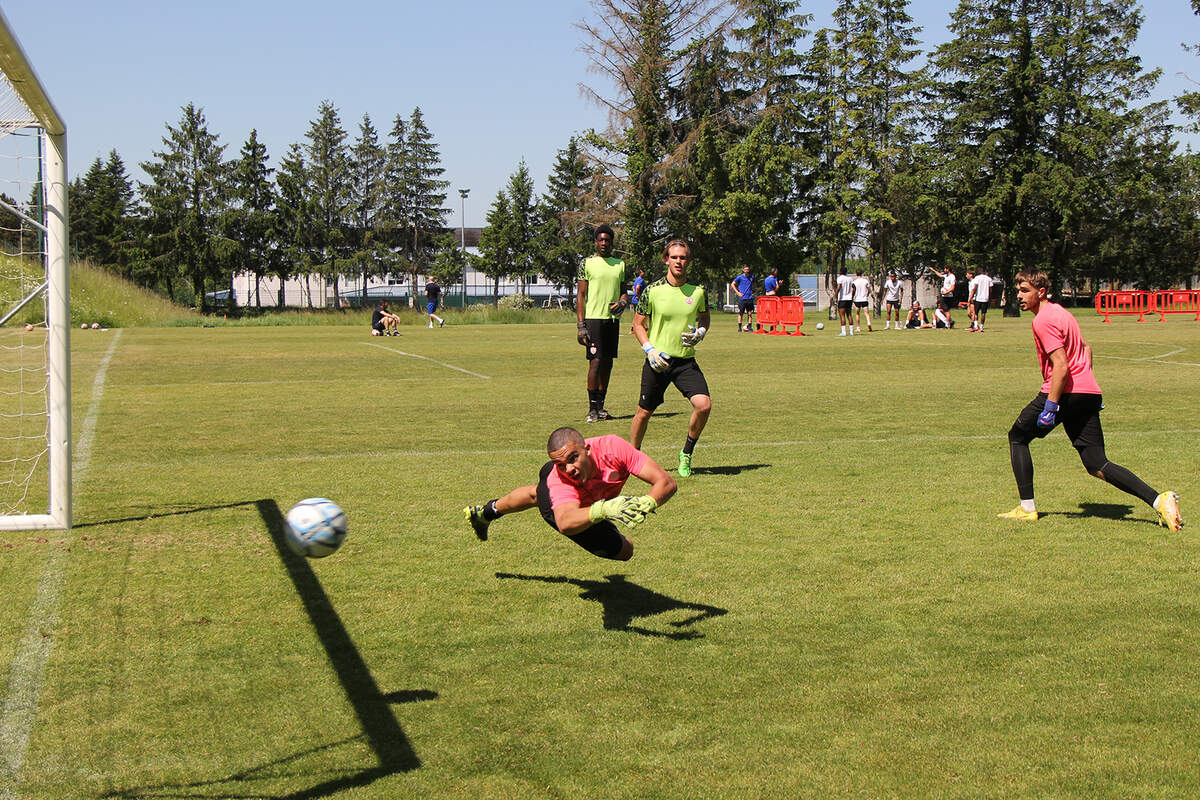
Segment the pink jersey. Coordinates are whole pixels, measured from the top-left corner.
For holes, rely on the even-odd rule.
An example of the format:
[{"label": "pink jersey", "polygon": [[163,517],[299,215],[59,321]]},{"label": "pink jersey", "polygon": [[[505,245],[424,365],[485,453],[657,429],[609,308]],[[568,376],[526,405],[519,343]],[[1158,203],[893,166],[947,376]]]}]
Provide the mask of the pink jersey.
[{"label": "pink jersey", "polygon": [[1052,365],[1049,354],[1058,349],[1064,349],[1069,369],[1069,375],[1063,389],[1064,393],[1089,394],[1102,394],[1094,375],[1077,319],[1061,306],[1044,300],[1039,306],[1032,325],[1039,363],[1044,380],[1041,391],[1048,393],[1051,385]]},{"label": "pink jersey", "polygon": [[582,484],[575,483],[561,474],[558,468],[551,469],[546,479],[551,507],[555,508],[567,502],[577,503],[581,507],[587,507],[600,500],[612,499],[619,494],[629,475],[638,473],[643,469],[647,456],[632,446],[629,442],[617,435],[607,435],[585,439],[591,458],[595,463],[596,475]]}]

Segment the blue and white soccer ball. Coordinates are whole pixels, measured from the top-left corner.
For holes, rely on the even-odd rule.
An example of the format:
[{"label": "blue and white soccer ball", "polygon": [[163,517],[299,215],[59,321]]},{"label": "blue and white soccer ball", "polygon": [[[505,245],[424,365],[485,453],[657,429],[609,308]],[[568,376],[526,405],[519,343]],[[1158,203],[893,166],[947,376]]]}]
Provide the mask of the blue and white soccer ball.
[{"label": "blue and white soccer ball", "polygon": [[823,330],[824,328],[824,324],[820,322],[819,321],[816,325],[816,329],[819,330]]},{"label": "blue and white soccer ball", "polygon": [[297,554],[312,558],[321,558],[333,553],[342,545],[347,533],[347,519],[343,510],[334,502],[325,498],[309,498],[300,501],[287,512],[285,538],[290,548]]}]

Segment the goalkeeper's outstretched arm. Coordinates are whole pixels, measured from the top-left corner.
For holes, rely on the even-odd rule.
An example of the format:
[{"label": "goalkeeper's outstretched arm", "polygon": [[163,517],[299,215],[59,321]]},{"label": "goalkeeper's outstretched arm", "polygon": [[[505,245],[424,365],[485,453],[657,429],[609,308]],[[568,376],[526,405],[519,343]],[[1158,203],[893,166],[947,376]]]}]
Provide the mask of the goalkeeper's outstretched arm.
[{"label": "goalkeeper's outstretched arm", "polygon": [[603,519],[608,519],[630,526],[638,524],[647,516],[673,496],[677,487],[675,480],[648,455],[641,471],[634,474],[641,480],[651,485],[645,496],[622,495],[586,506],[568,502],[554,507],[555,523],[560,532],[572,536],[582,532]]}]

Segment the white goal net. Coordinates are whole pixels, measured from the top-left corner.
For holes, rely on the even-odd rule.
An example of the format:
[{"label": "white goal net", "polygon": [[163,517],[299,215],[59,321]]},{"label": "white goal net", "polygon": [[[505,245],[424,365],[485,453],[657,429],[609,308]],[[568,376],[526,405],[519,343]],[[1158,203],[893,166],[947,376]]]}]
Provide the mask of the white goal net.
[{"label": "white goal net", "polygon": [[20,530],[70,527],[69,311],[66,241],[66,130],[0,12],[0,529]]}]

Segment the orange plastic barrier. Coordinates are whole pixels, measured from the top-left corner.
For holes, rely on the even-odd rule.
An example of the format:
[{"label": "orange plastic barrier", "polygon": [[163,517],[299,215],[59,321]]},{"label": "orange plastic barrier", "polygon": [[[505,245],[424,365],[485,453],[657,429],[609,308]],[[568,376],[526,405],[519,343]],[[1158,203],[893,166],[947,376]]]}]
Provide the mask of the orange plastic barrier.
[{"label": "orange plastic barrier", "polygon": [[781,298],[774,296],[759,296],[756,301],[758,329],[755,333],[770,333],[765,329],[769,325],[773,327],[779,324],[779,301]]},{"label": "orange plastic barrier", "polygon": [[1144,321],[1144,314],[1155,312],[1155,294],[1148,291],[1108,291],[1098,292],[1095,297],[1096,312],[1104,316],[1104,322],[1109,322],[1110,315],[1138,315],[1138,322]]},{"label": "orange plastic barrier", "polygon": [[[803,321],[803,298],[795,296],[778,297],[779,307],[779,329],[773,332],[777,335],[807,335],[800,331]],[[792,332],[787,331],[787,326],[795,326],[796,330]]]},{"label": "orange plastic barrier", "polygon": [[1200,290],[1169,290],[1156,292],[1153,301],[1152,312],[1160,315],[1160,322],[1165,321],[1167,314],[1193,314],[1196,321],[1200,321]]}]

